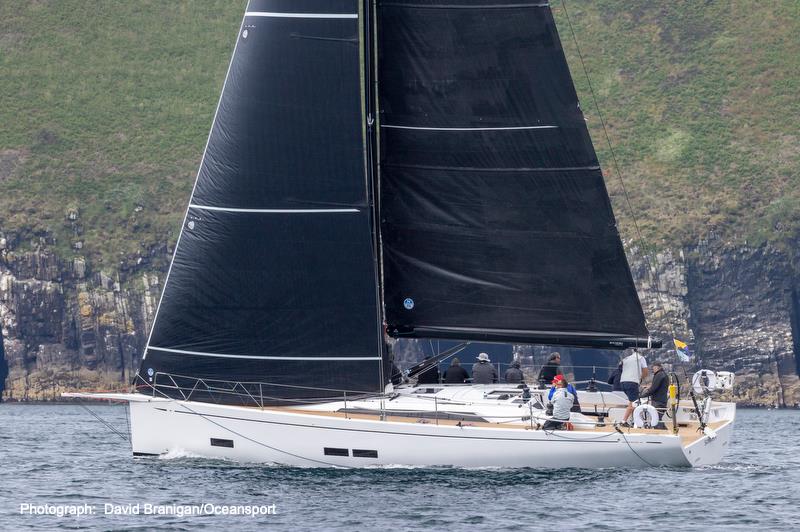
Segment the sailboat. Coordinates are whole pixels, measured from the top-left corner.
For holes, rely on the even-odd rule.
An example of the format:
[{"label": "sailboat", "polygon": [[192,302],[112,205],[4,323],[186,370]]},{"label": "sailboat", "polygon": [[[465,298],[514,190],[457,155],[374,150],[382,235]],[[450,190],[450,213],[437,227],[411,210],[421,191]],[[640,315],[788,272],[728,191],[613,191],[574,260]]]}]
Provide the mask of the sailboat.
[{"label": "sailboat", "polygon": [[128,401],[133,456],[159,455],[179,450],[206,457],[302,466],[358,467],[393,464],[420,466],[588,467],[693,466],[719,462],[730,439],[736,407],[720,402],[666,431],[649,428],[627,429],[583,419],[570,431],[542,430],[540,405],[524,401],[468,414],[448,402],[402,412],[395,405],[420,399],[393,390],[390,339],[422,338],[621,349],[658,347],[661,343],[650,336],[625,256],[601,170],[578,101],[549,4],[540,0],[509,3],[496,0],[250,0],[242,21],[205,150],[132,393],[66,394],[70,396]]}]

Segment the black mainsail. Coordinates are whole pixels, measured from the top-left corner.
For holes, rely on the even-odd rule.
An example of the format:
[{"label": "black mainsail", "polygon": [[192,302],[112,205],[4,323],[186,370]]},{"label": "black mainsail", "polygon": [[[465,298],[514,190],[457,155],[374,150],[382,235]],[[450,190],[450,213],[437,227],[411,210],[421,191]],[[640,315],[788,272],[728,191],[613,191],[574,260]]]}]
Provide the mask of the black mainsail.
[{"label": "black mainsail", "polygon": [[389,334],[401,337],[426,337],[620,348],[648,343],[644,317],[622,246],[600,168],[579,104],[549,5],[542,1],[464,0],[381,0],[377,1],[379,58],[381,225],[385,287],[385,311]]},{"label": "black mainsail", "polygon": [[[361,31],[358,2],[354,0],[327,1],[251,0],[241,27],[188,210],[137,380],[147,393],[154,384],[160,393],[181,397],[176,387],[193,388],[194,379],[271,383],[259,392],[272,399],[342,397],[341,391],[383,392],[382,338],[370,180],[365,159]],[[192,396],[204,401],[204,385]],[[217,400],[236,402],[236,397],[221,395]]]},{"label": "black mainsail", "polygon": [[143,392],[196,399],[236,403],[238,396],[207,392],[218,381],[246,383],[236,392],[257,393],[263,402],[336,399],[343,392],[381,393],[389,377],[383,329],[394,336],[620,348],[648,343],[648,333],[598,163],[577,98],[549,6],[543,2],[483,0],[250,0],[241,28],[137,380]]}]

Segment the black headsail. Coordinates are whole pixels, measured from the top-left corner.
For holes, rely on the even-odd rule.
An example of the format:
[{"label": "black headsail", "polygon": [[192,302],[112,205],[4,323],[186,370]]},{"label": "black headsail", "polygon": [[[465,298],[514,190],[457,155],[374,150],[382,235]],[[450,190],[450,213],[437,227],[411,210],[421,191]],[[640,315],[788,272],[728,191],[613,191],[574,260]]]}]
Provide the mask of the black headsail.
[{"label": "black headsail", "polygon": [[579,104],[549,5],[535,0],[377,0],[381,208],[385,310],[389,333],[399,337],[430,337],[619,348],[647,343],[648,331],[624,253],[599,165]]},{"label": "black headsail", "polygon": [[365,157],[366,142],[361,17],[358,0],[251,0],[241,27],[188,210],[137,380],[143,392],[183,397],[200,377],[206,381],[193,392],[192,399],[238,403],[242,399],[234,394],[205,394],[205,384],[221,385],[216,381],[260,382],[274,384],[260,388],[266,402],[300,398],[311,400],[343,396],[338,390],[373,392],[383,391],[382,360],[383,345],[380,321],[371,183]]}]

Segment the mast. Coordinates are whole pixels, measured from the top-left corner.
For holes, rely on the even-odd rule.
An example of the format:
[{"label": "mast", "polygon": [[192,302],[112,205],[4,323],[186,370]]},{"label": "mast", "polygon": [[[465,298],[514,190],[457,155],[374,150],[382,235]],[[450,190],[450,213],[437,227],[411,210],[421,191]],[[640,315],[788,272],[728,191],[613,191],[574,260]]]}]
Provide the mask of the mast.
[{"label": "mast", "polygon": [[380,220],[379,208],[380,182],[378,162],[378,127],[377,77],[376,50],[374,15],[375,13],[373,0],[362,0],[359,8],[362,15],[361,37],[363,58],[362,68],[365,134],[365,159],[368,196],[368,202],[371,207],[374,253],[373,253],[376,283],[376,295],[378,312],[376,322],[379,340],[378,351],[381,355],[381,360],[379,377],[384,386],[391,378],[391,364],[388,359],[389,353],[384,337],[384,311],[382,278]]}]

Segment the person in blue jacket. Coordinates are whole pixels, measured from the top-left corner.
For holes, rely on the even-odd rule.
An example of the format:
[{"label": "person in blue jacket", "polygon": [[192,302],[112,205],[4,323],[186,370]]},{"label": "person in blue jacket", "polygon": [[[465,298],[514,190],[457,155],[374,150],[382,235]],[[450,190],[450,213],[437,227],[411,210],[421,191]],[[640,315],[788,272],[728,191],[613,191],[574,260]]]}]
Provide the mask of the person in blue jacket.
[{"label": "person in blue jacket", "polygon": [[567,391],[573,395],[574,399],[573,405],[570,411],[577,412],[581,412],[580,405],[578,399],[577,390],[572,386],[574,385],[568,383],[565,378],[562,374],[557,374],[554,378],[552,382],[552,386],[549,391],[548,396],[548,400],[551,400],[555,392],[557,383],[564,382],[566,386]]}]

